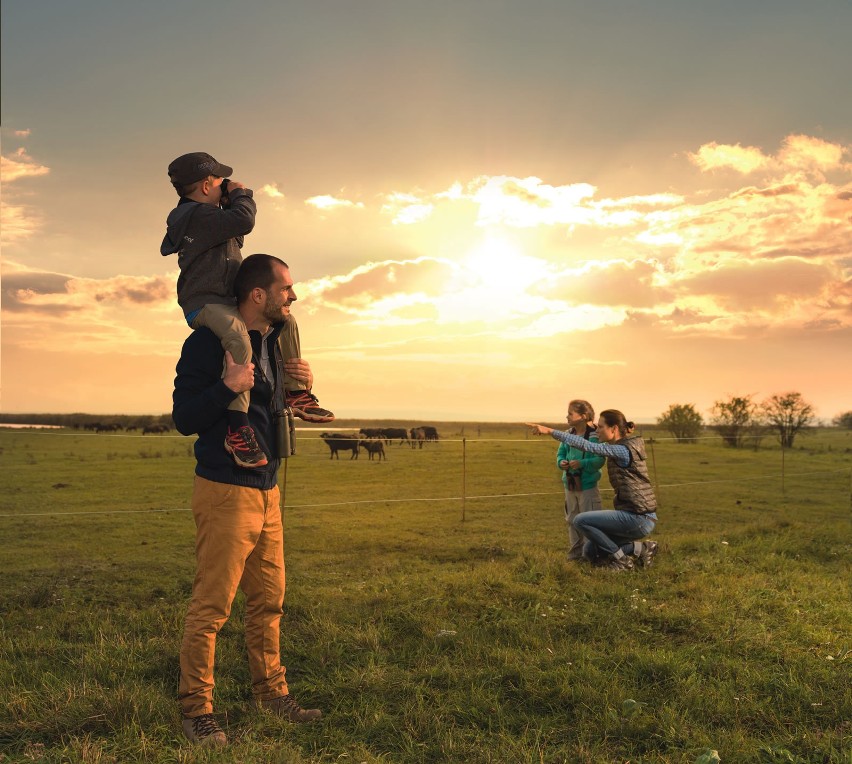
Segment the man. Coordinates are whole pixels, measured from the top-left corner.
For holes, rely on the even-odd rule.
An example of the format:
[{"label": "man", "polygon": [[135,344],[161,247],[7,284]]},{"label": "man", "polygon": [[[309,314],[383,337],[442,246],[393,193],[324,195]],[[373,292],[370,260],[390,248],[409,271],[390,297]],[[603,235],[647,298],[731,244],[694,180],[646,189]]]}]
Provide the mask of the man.
[{"label": "man", "polygon": [[[228,740],[213,715],[213,674],[216,636],[228,617],[238,585],[246,596],[246,640],[255,704],[295,723],[322,718],[319,709],[303,710],[289,693],[280,657],[279,634],[285,586],[282,520],[276,476],[280,462],[275,447],[275,419],[272,412],[284,408],[283,379],[285,372],[310,387],[313,375],[307,362],[299,358],[284,362],[278,337],[289,316],[289,306],[296,298],[288,266],[278,258],[258,253],[243,260],[234,285],[239,311],[249,333],[253,356],[247,364],[236,363],[211,330],[201,327],[186,339],[176,371],[173,412],[174,423],[183,435],[199,434],[195,446],[196,465],[192,505],[196,528],[196,573],[181,646],[179,697],[186,737],[205,746],[223,746]],[[271,456],[267,465],[246,469],[232,460],[224,447],[229,402],[244,391],[249,391],[248,418],[262,450]]]}]

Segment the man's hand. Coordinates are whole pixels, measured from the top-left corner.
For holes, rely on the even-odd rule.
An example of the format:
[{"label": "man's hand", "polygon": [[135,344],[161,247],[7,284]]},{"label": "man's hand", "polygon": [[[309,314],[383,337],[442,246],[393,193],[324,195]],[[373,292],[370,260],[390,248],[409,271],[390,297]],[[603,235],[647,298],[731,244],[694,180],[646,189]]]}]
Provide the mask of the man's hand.
[{"label": "man's hand", "polygon": [[313,375],[308,362],[300,358],[291,358],[286,360],[284,365],[286,374],[290,376],[297,381],[306,385],[306,389],[310,390],[313,385]]},{"label": "man's hand", "polygon": [[244,189],[247,187],[242,183],[229,179],[227,188],[229,193],[234,189]]},{"label": "man's hand", "polygon": [[227,387],[236,393],[240,393],[250,390],[254,384],[254,364],[250,362],[246,364],[236,364],[230,351],[225,351],[225,372],[223,377],[223,381]]}]

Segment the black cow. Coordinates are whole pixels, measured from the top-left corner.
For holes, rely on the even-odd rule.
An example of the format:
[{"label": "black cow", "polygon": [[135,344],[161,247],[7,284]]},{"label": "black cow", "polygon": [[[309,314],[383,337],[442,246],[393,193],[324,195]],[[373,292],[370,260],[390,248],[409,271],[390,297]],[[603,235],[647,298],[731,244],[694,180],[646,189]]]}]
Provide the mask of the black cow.
[{"label": "black cow", "polygon": [[439,437],[436,428],[432,426],[423,426],[422,428],[425,434],[425,439],[428,441],[438,441]]},{"label": "black cow", "polygon": [[383,457],[386,462],[387,458],[384,449],[384,445],[382,439],[367,439],[359,441],[359,445],[368,452],[370,461],[374,459],[374,455],[378,454],[379,460],[380,462]]},{"label": "black cow", "polygon": [[336,457],[339,461],[339,456],[338,452],[342,450],[351,450],[352,454],[350,460],[358,458],[359,450],[358,452],[359,439],[357,435],[341,434],[331,434],[323,432],[320,436],[326,443],[330,449],[330,459]]},{"label": "black cow", "polygon": [[162,424],[151,424],[145,426],[142,431],[142,435],[149,434],[157,434],[164,433],[169,431],[169,426]]},{"label": "black cow", "polygon": [[382,428],[381,432],[387,443],[389,444],[394,440],[399,439],[399,443],[408,442],[409,439],[407,430],[403,428]]},{"label": "black cow", "polygon": [[361,428],[359,431],[360,434],[367,438],[377,438],[384,437],[382,428]]}]

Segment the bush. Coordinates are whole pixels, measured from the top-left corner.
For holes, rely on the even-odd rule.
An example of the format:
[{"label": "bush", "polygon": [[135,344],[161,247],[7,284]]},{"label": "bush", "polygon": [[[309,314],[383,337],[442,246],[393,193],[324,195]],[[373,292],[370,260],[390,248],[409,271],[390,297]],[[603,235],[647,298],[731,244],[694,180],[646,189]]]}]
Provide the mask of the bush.
[{"label": "bush", "polygon": [[658,424],[666,429],[680,442],[694,442],[701,431],[704,424],[702,416],[695,408],[693,404],[672,404],[657,420]]}]

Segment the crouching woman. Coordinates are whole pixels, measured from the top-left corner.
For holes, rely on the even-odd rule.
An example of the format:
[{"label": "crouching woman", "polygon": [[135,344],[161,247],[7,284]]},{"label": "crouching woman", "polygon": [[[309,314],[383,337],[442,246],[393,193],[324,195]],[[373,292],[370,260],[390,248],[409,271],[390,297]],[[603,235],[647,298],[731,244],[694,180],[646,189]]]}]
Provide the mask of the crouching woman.
[{"label": "crouching woman", "polygon": [[656,500],[648,473],[644,442],[642,438],[631,434],[635,426],[618,410],[601,411],[597,431],[599,443],[542,425],[527,423],[541,434],[549,434],[554,438],[574,448],[606,457],[609,480],[615,493],[613,510],[583,512],[573,519],[574,528],[588,539],[584,553],[594,562],[599,562],[612,570],[628,570],[634,567],[633,557],[644,567],[650,566],[658,546],[653,540],[639,541],[653,532],[656,522]]}]

